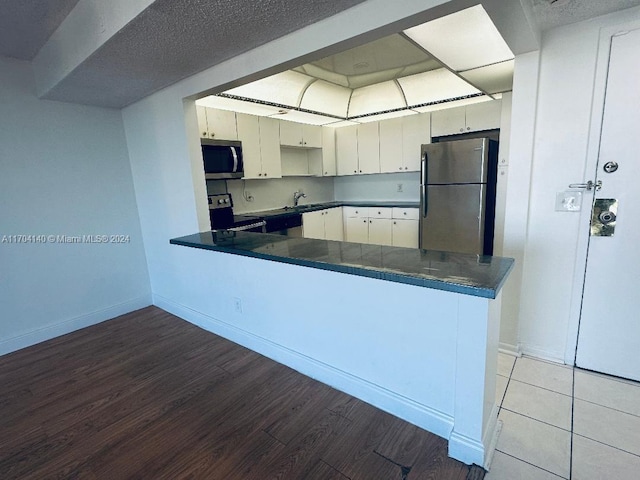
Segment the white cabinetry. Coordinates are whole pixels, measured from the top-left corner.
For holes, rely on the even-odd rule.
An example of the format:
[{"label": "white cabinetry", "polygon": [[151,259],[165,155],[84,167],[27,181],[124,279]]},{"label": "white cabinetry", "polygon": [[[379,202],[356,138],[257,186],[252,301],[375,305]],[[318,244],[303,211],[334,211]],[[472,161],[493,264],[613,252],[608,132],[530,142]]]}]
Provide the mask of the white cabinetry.
[{"label": "white cabinetry", "polygon": [[393,208],[392,219],[392,245],[401,247],[418,248],[419,244],[419,218],[418,220],[419,210],[416,208]]},{"label": "white cabinetry", "polygon": [[478,131],[496,129],[500,127],[501,106],[501,100],[495,100],[459,107],[431,112],[431,136],[434,137]]},{"label": "white cabinetry", "polygon": [[357,141],[358,163],[358,173],[363,174],[380,173],[380,160],[379,137],[379,122],[371,122],[369,123],[361,124],[357,126]]},{"label": "white cabinetry", "polygon": [[344,233],[342,207],[336,207],[329,209],[303,213],[303,236],[306,238],[312,238],[341,241],[344,239]]},{"label": "white cabinetry", "polygon": [[322,129],[320,126],[304,124],[284,120],[280,122],[280,145],[284,146],[310,148],[322,148]]},{"label": "white cabinetry", "polygon": [[238,140],[236,121],[236,114],[232,111],[222,110],[201,106],[196,106],[196,110],[198,119],[199,133],[201,138],[205,138],[229,140]]},{"label": "white cabinetry", "polygon": [[378,245],[392,245],[392,220],[388,218],[374,218],[370,217],[369,222],[368,243]]},{"label": "white cabinetry", "polygon": [[430,117],[429,113],[413,115],[386,120],[379,122],[380,168],[381,173],[390,173],[420,170],[420,145],[430,143],[431,134]]},{"label": "white cabinetry", "polygon": [[331,127],[321,127],[322,141],[322,176],[336,176],[336,150],[335,129]]},{"label": "white cabinetry", "polygon": [[282,173],[279,138],[279,121],[271,118],[237,113],[238,140],[242,141],[244,165],[244,178],[280,178]]},{"label": "white cabinetry", "polygon": [[357,129],[356,125],[337,128],[335,133],[336,151],[337,175],[353,175],[358,173],[358,152]]}]

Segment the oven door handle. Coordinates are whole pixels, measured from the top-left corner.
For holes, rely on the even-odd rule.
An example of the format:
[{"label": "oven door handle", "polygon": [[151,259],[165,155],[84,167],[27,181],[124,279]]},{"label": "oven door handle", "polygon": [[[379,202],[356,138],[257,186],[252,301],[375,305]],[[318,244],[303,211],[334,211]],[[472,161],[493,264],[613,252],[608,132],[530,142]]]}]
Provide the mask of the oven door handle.
[{"label": "oven door handle", "polygon": [[264,227],[266,224],[265,220],[257,222],[251,224],[228,228],[226,230],[238,232],[239,231],[244,231],[260,227]]}]

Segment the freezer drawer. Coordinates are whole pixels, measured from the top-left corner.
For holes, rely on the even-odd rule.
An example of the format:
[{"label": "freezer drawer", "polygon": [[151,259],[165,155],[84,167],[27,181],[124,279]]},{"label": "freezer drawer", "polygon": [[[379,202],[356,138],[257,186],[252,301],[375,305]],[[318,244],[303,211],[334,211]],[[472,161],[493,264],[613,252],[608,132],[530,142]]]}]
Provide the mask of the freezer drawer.
[{"label": "freezer drawer", "polygon": [[477,254],[490,254],[485,246],[485,210],[483,206],[485,202],[486,184],[465,184],[463,185],[430,185],[426,190],[426,201],[423,205],[420,214],[420,248],[424,249]]}]

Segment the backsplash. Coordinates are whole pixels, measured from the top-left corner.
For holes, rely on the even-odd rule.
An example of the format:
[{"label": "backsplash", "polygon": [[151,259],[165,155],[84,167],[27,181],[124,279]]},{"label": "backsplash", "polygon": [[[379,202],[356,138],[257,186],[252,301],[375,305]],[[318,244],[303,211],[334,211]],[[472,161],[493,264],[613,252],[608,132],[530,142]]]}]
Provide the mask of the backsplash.
[{"label": "backsplash", "polygon": [[[306,198],[300,199],[300,204],[307,204],[334,201],[334,182],[333,178],[311,177],[287,177],[279,179],[237,180],[227,180],[228,192],[232,195],[235,214],[280,208],[293,205],[293,195],[295,191],[300,190],[306,194]],[[246,201],[249,196],[253,197],[253,201]],[[213,193],[210,186],[209,193]]]},{"label": "backsplash", "polygon": [[[378,174],[336,177],[334,181],[334,188],[335,200],[342,201],[346,200],[369,201],[419,201],[419,178],[420,174],[416,172],[402,173]],[[402,192],[397,191],[400,184]]]}]

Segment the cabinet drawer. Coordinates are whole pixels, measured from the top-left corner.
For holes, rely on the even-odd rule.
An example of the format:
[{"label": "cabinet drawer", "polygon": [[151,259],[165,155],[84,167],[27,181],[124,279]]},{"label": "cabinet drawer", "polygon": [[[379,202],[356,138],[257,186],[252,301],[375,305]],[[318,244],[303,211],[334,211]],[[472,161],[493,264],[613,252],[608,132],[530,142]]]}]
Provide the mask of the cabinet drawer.
[{"label": "cabinet drawer", "polygon": [[384,207],[369,207],[369,217],[374,218],[380,218],[391,219],[392,217],[392,213],[393,209],[392,208]]},{"label": "cabinet drawer", "polygon": [[392,218],[397,219],[408,219],[415,220],[419,219],[419,208],[407,208],[393,207]]},{"label": "cabinet drawer", "polygon": [[345,206],[343,208],[344,218],[365,218],[369,217],[369,207],[355,207]]}]

